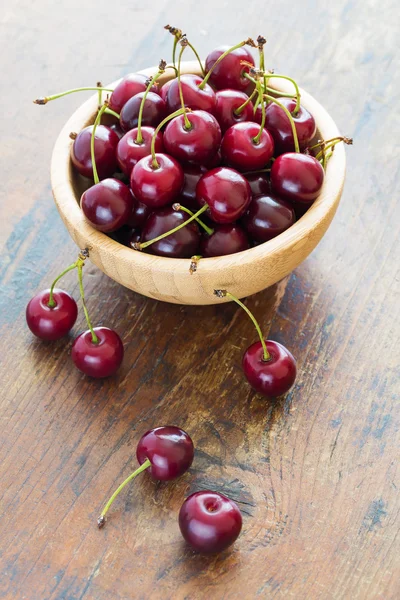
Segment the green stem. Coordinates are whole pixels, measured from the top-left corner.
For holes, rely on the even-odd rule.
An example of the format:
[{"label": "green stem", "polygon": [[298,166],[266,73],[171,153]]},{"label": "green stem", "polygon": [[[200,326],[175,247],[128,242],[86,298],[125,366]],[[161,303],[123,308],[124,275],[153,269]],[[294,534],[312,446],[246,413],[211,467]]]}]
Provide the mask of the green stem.
[{"label": "green stem", "polygon": [[272,78],[275,78],[287,80],[291,82],[295,88],[296,101],[296,105],[292,112],[292,113],[295,117],[299,111],[300,107],[300,99],[301,97],[299,88],[295,80],[287,76],[275,74],[268,74],[268,80]]},{"label": "green stem", "polygon": [[168,122],[174,118],[183,114],[186,109],[180,109],[169,115],[162,121],[159,124],[155,130],[152,139],[151,145],[152,165],[154,169],[158,169],[159,165],[156,158],[155,147],[155,143],[157,135],[164,125]]},{"label": "green stem", "polygon": [[68,267],[60,274],[58,276],[53,282],[51,286],[50,291],[48,303],[49,308],[53,308],[56,306],[56,302],[54,300],[53,294],[55,286],[60,279],[67,273],[77,267],[77,263],[76,262],[74,263]]},{"label": "green stem", "polygon": [[33,102],[36,104],[42,105],[46,104],[50,101],[60,98],[73,93],[83,91],[100,91],[113,92],[113,89],[108,88],[89,86],[91,87],[83,87],[71,89],[51,96],[43,97],[34,100]]},{"label": "green stem", "polygon": [[204,89],[204,88],[210,77],[213,71],[220,62],[229,54],[235,50],[242,47],[248,43],[248,40],[245,40],[234,46],[225,51],[224,53],[220,55],[206,75],[203,79],[203,81],[198,85],[199,89]]},{"label": "green stem", "polygon": [[192,44],[188,41],[188,45],[191,49],[195,55],[199,64],[202,73],[202,77],[206,76],[205,75],[205,71],[201,60],[196,50]]},{"label": "green stem", "polygon": [[80,293],[81,298],[84,312],[87,324],[92,336],[92,341],[95,345],[99,342],[98,338],[95,333],[91,323],[86,305],[84,293],[82,272],[84,264],[82,260],[78,259],[76,266],[78,270],[78,278]]},{"label": "green stem", "polygon": [[246,106],[252,101],[256,94],[258,94],[258,90],[256,89],[254,89],[254,91],[252,93],[243,104],[233,111],[236,116],[239,116]]},{"label": "green stem", "polygon": [[278,105],[285,113],[289,120],[291,126],[294,144],[295,150],[295,152],[299,153],[300,151],[298,139],[297,132],[293,118],[291,114],[286,107],[275,98],[269,95],[265,94],[264,97],[265,98],[274,103]]},{"label": "green stem", "polygon": [[138,475],[150,467],[151,463],[149,459],[145,459],[147,460],[141,465],[122,482],[112,495],[104,507],[98,520],[98,527],[101,528],[105,523],[105,516],[114,501],[119,494],[127,484],[131,481]]},{"label": "green stem", "polygon": [[172,54],[172,59],[173,67],[176,68],[176,50],[178,42],[178,39],[175,35],[174,37],[173,47]]},{"label": "green stem", "polygon": [[[293,98],[293,94],[289,93],[285,93],[281,91],[274,88],[271,88],[267,86],[266,88],[266,92],[270,93],[274,93],[280,96],[281,97],[286,97]],[[244,72],[246,73],[243,74],[245,78],[249,80],[251,83],[256,84],[256,80],[248,73]],[[271,75],[269,73],[266,77],[267,81]]]},{"label": "green stem", "polygon": [[208,209],[208,205],[206,203],[201,209],[191,216],[188,220],[169,231],[151,240],[144,242],[143,243],[139,242],[134,245],[135,249],[142,250],[166,237],[175,233],[181,229],[186,226],[191,222],[195,220],[203,213]]},{"label": "green stem", "polygon": [[260,129],[257,135],[253,140],[254,143],[257,144],[260,142],[260,139],[265,126],[266,116],[265,104],[263,100],[263,94],[260,81],[257,81],[257,89],[261,103],[262,117],[260,128]]},{"label": "green stem", "polygon": [[184,117],[184,126],[186,130],[191,130],[192,126],[190,122],[187,117],[185,103],[184,104],[183,92],[181,82],[181,61],[182,55],[186,47],[187,46],[183,45],[182,44],[178,59],[178,77],[177,75],[178,83],[179,95]]},{"label": "green stem", "polygon": [[109,114],[117,118],[118,120],[120,117],[120,115],[114,111],[108,108],[106,108],[104,112],[106,113],[104,114]]},{"label": "green stem", "polygon": [[141,130],[144,107],[146,99],[152,87],[159,77],[165,72],[165,68],[161,68],[163,69],[159,69],[158,73],[151,78],[149,83],[145,91],[140,105],[138,117],[137,134],[135,142],[138,144],[143,144],[143,138]]},{"label": "green stem", "polygon": [[[178,203],[175,203],[173,206],[174,210],[178,211],[179,210],[183,211],[191,216],[193,216],[195,213],[189,209],[185,207]],[[206,232],[209,236],[213,234],[214,230],[206,225],[201,219],[197,218],[195,219],[199,224]]]},{"label": "green stem", "polygon": [[102,104],[102,92],[101,88],[103,87],[100,82],[97,83],[98,93],[98,108],[99,110]]},{"label": "green stem", "polygon": [[247,314],[253,323],[258,333],[263,350],[263,361],[268,362],[271,358],[271,357],[268,351],[261,329],[257,321],[254,316],[248,308],[235,296],[229,292],[225,290],[214,290],[214,293],[219,297],[223,297],[227,296],[228,297],[239,305]]},{"label": "green stem", "polygon": [[107,106],[105,103],[99,110],[93,125],[90,147],[94,182],[95,184],[99,183],[99,179],[96,165],[95,156],[95,132],[103,114],[107,108]]}]

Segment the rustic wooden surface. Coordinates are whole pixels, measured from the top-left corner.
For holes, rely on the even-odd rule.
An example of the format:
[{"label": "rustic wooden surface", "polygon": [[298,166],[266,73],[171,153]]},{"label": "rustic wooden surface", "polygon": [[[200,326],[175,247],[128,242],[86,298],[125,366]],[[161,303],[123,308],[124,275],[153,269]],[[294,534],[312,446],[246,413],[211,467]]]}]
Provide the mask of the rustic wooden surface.
[{"label": "rustic wooden surface", "polygon": [[[354,0],[320,3],[305,1],[197,3],[193,0],[145,3],[135,0],[61,3],[14,0],[1,11],[2,102],[1,187],[1,269],[0,598],[37,600],[210,599],[264,598],[386,600],[400,597],[398,518],[399,380],[399,153],[398,68],[394,59],[398,33],[395,25],[396,3]],[[170,40],[161,28],[167,22],[183,26],[203,54],[219,43],[233,42],[263,31],[268,37],[267,64],[295,77],[323,103],[345,133],[355,137],[355,146],[348,151],[348,175],[344,196],[335,221],[315,253],[286,280],[247,301],[273,339],[286,343],[298,360],[299,378],[288,398],[273,404],[251,393],[239,368],[243,349],[256,338],[246,315],[233,305],[197,308],[156,303],[122,288],[88,265],[84,278],[94,321],[116,327],[123,337],[127,356],[118,377],[105,381],[90,381],[74,369],[68,357],[71,340],[46,345],[33,339],[24,323],[24,309],[29,296],[46,286],[76,252],[56,212],[49,187],[49,163],[53,141],[66,118],[83,98],[70,97],[42,108],[32,105],[32,97],[72,87],[110,80],[168,56]],[[98,531],[94,521],[105,499],[135,464],[134,448],[145,429],[168,422],[189,430],[198,449],[193,467],[181,480],[160,486],[145,476],[120,497],[104,530]],[[231,551],[213,558],[201,558],[183,546],[177,525],[177,512],[186,493],[207,487],[223,491],[239,502],[244,514],[244,531]],[[77,285],[72,273],[63,283],[77,296]],[[81,317],[74,332],[84,325]]]}]

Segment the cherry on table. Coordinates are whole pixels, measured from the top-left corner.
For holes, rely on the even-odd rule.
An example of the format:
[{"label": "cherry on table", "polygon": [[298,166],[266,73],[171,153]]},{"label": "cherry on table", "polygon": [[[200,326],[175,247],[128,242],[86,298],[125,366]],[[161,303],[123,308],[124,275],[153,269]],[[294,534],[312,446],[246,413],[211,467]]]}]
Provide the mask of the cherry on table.
[{"label": "cherry on table", "polygon": [[[184,74],[180,76],[183,97],[185,106],[193,110],[203,110],[213,114],[216,103],[216,96],[214,91],[208,83],[201,90],[199,87],[203,80],[200,76],[191,74]],[[167,95],[167,104],[169,112],[171,113],[181,108],[181,104],[178,81],[177,79],[173,79],[169,87]]]},{"label": "cherry on table", "polygon": [[273,190],[281,197],[288,200],[308,205],[312,203],[320,193],[324,180],[325,173],[323,168],[319,161],[314,156],[293,152],[279,155],[274,162],[271,169],[271,182]]},{"label": "cherry on table", "polygon": [[245,214],[241,219],[241,223],[251,238],[258,242],[265,242],[277,236],[290,227],[295,221],[295,212],[292,205],[288,202],[281,199],[270,192],[271,193],[254,196]]},{"label": "cherry on table", "polygon": [[[161,97],[161,96],[152,92],[149,92],[144,102],[144,105],[142,119],[142,125],[147,126],[156,127],[163,119],[167,113],[167,109],[165,101]],[[136,95],[126,102],[120,113],[120,124],[122,129],[126,132],[136,127],[137,127],[140,108],[144,94],[144,92],[136,94]]]},{"label": "cherry on table", "polygon": [[294,383],[296,376],[296,361],[290,352],[282,345],[277,342],[270,340],[264,340],[270,357],[267,361],[264,358],[264,351],[260,341],[256,342],[249,347],[244,354],[242,362],[243,371],[251,387],[257,392],[269,398],[274,398],[282,395],[288,392]]},{"label": "cherry on table", "polygon": [[[106,178],[114,174],[118,166],[116,156],[116,150],[119,142],[119,138],[116,132],[109,127],[102,125],[98,125],[95,132],[94,150],[97,169],[100,180]],[[93,126],[88,126],[81,130],[75,139],[71,149],[71,159],[77,171],[82,175],[89,178],[93,178],[93,172],[91,154],[91,141]]]},{"label": "cherry on table", "polygon": [[214,491],[205,490],[193,493],[184,501],[179,513],[179,525],[182,535],[187,543],[198,552],[206,554],[211,554],[223,551],[234,543],[240,534],[242,526],[242,516],[239,508],[236,503],[222,494]]},{"label": "cherry on table", "polygon": [[246,104],[239,114],[236,114],[236,110],[242,106],[249,98],[245,93],[238,90],[228,89],[224,89],[216,92],[216,105],[214,110],[214,114],[220,126],[222,134],[233,125],[239,122],[248,121],[254,121],[253,114],[253,104],[250,102]]},{"label": "cherry on table", "polygon": [[[210,76],[210,82],[219,90],[226,88],[236,89],[244,91],[248,87],[249,83],[248,79],[243,75],[249,72],[249,67],[241,63],[244,61],[254,66],[254,60],[251,53],[243,46],[234,50],[224,57],[219,64],[215,67]],[[228,50],[229,46],[221,45],[209,53],[206,59],[205,66],[206,73],[212,68],[214,64],[224,52]]]},{"label": "cherry on table", "polygon": [[172,203],[179,194],[183,186],[184,178],[183,169],[176,159],[166,154],[156,152],[155,157],[159,166],[154,167],[152,156],[147,156],[141,159],[134,167],[131,173],[131,188],[134,194],[138,199],[149,207],[154,208],[160,208],[168,204]]},{"label": "cherry on table", "polygon": [[[189,258],[197,253],[200,241],[200,233],[197,224],[193,221],[186,226],[149,246],[148,252],[161,256],[173,258]],[[182,224],[190,218],[188,214],[180,210],[175,210],[170,207],[165,207],[151,214],[144,225],[140,241],[145,242],[152,240]]]},{"label": "cherry on table", "polygon": [[114,178],[108,178],[92,186],[82,194],[81,201],[81,208],[85,216],[95,229],[105,232],[110,232],[115,231],[127,223],[131,215],[134,203],[134,199],[128,187],[120,181]]},{"label": "cherry on table", "polygon": [[[221,149],[223,160],[232,167],[241,171],[248,171],[262,169],[270,160],[274,153],[274,140],[268,130],[264,129],[260,132],[260,126],[256,123],[247,121],[233,125],[226,131],[222,140]],[[259,140],[256,139],[259,135]]]},{"label": "cherry on table", "polygon": [[71,354],[72,359],[77,368],[85,374],[94,378],[104,378],[112,375],[117,371],[123,360],[124,350],[122,342],[118,334],[113,330],[106,327],[96,327],[93,329],[98,339],[97,343],[93,341],[92,332],[88,330],[82,333],[76,338],[72,347]]},{"label": "cherry on table", "polygon": [[[295,151],[292,129],[289,119],[283,109],[275,103],[271,101],[266,108],[266,126],[275,140],[275,155]],[[309,111],[300,105],[298,112],[295,115],[296,100],[291,98],[284,97],[276,99],[291,113],[295,126],[299,143],[300,149],[304,149],[314,137],[316,133],[316,124],[314,118]]]},{"label": "cherry on table", "polygon": [[[123,135],[117,146],[116,154],[118,163],[123,172],[129,177],[133,168],[140,159],[151,154],[151,146],[152,138],[155,132],[155,128],[148,126],[142,126],[141,131],[142,141],[138,143],[138,128],[135,127]],[[159,131],[156,136],[155,143],[155,152],[164,152],[163,137],[163,134]]]},{"label": "cherry on table", "polygon": [[[192,162],[200,165],[212,159],[215,155],[219,147],[221,140],[221,131],[218,122],[214,116],[203,110],[195,110],[195,111],[177,116],[167,124],[163,138],[164,145],[167,153],[182,162]],[[190,128],[185,124],[190,122]]]},{"label": "cherry on table", "polygon": [[[111,95],[109,101],[109,108],[120,114],[121,110],[127,101],[134,96],[146,90],[148,79],[144,74],[132,73],[125,76],[117,85]],[[158,88],[155,84],[151,89],[152,92],[157,93]]]},{"label": "cherry on table", "polygon": [[59,339],[66,335],[72,328],[76,322],[78,311],[76,302],[69,293],[61,289],[55,288],[53,291],[53,296],[54,306],[49,306],[50,293],[50,289],[45,290],[34,296],[29,302],[26,308],[26,320],[29,328],[34,335],[41,339],[49,341],[54,341]]},{"label": "cherry on table", "polygon": [[250,247],[249,240],[244,230],[238,224],[217,224],[213,227],[214,231],[210,236],[206,235],[202,238],[200,245],[200,255],[203,257],[214,257],[232,254],[246,250]]},{"label": "cherry on table", "polygon": [[251,199],[251,192],[250,187],[245,177],[233,169],[225,167],[218,167],[209,171],[202,176],[199,181],[196,188],[196,197],[200,206],[208,205],[208,212],[212,220],[218,223],[232,223],[243,215]]}]

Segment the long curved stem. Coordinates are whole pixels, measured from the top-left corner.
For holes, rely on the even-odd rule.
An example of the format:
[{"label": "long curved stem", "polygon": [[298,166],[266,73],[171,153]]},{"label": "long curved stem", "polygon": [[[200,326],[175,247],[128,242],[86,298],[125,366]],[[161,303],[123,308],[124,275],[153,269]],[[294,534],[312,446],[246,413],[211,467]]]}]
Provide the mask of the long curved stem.
[{"label": "long curved stem", "polygon": [[259,132],[258,133],[253,140],[254,143],[257,144],[260,142],[260,139],[265,126],[266,116],[265,104],[263,100],[263,94],[260,81],[257,81],[257,85],[256,88],[258,92],[261,103],[262,117],[260,128]]},{"label": "long curved stem", "polygon": [[144,107],[148,94],[154,84],[165,71],[165,65],[164,61],[160,61],[159,70],[153,77],[151,77],[148,85],[145,91],[140,105],[138,117],[137,134],[135,142],[138,144],[143,144],[143,138],[141,130]]},{"label": "long curved stem", "polygon": [[238,107],[238,108],[233,111],[236,116],[239,116],[246,106],[252,101],[256,94],[258,94],[258,90],[255,88],[254,90],[244,103]]},{"label": "long curved stem", "polygon": [[107,104],[104,104],[99,110],[93,125],[90,147],[91,153],[91,158],[93,173],[94,182],[95,184],[99,183],[99,179],[96,165],[95,154],[95,135],[96,129],[101,120],[103,114],[107,108]]},{"label": "long curved stem", "polygon": [[147,460],[141,465],[122,482],[112,495],[104,507],[97,521],[99,528],[103,527],[105,523],[105,516],[114,501],[119,494],[125,486],[137,476],[151,466],[151,463],[149,459],[145,459]]},{"label": "long curved stem", "polygon": [[295,117],[299,111],[300,107],[300,100],[301,96],[299,88],[295,80],[287,76],[275,74],[268,74],[268,79],[275,78],[282,79],[290,81],[293,85],[295,89],[296,101],[296,105],[292,112]]},{"label": "long curved stem", "polygon": [[200,67],[202,74],[203,78],[205,75],[205,71],[201,60],[196,50],[192,44],[188,41],[188,45],[191,49],[195,55]]},{"label": "long curved stem", "polygon": [[[274,88],[271,88],[267,86],[265,90],[268,93],[274,93],[280,96],[281,97],[287,97],[292,98],[295,96],[292,94],[283,92]],[[248,73],[244,72],[243,75],[246,79],[248,79],[251,83],[256,84],[256,80]],[[270,76],[270,74],[265,78],[268,80]]]},{"label": "long curved stem", "polygon": [[[196,213],[178,203],[174,203],[176,204],[173,204],[173,209],[177,211],[181,210],[182,211],[192,216]],[[213,234],[214,230],[206,225],[201,219],[197,218],[196,217],[196,222],[204,229],[209,236]]]},{"label": "long curved stem", "polygon": [[253,323],[258,333],[263,350],[263,360],[267,362],[271,359],[271,357],[268,351],[261,329],[257,321],[254,316],[248,308],[235,296],[226,290],[214,290],[214,294],[219,297],[228,297],[239,305],[247,314]]},{"label": "long curved stem", "polygon": [[155,147],[155,143],[157,135],[164,125],[168,122],[174,118],[183,114],[187,109],[180,109],[169,115],[162,121],[159,124],[155,130],[152,138],[151,145],[152,165],[154,169],[160,168],[156,158]]},{"label": "long curved stem", "polygon": [[295,150],[295,152],[299,153],[300,151],[298,139],[297,132],[293,118],[290,112],[286,107],[275,98],[267,94],[264,94],[264,98],[268,99],[269,101],[273,102],[279,106],[285,113],[289,120],[291,126],[294,144]]},{"label": "long curved stem", "polygon": [[38,98],[32,101],[36,104],[42,105],[46,104],[50,101],[60,98],[73,93],[83,91],[113,92],[113,89],[101,87],[88,86],[90,87],[83,87],[71,89],[54,95],[43,97]]},{"label": "long curved stem", "polygon": [[177,75],[179,93],[182,110],[183,110],[184,120],[185,123],[184,126],[186,130],[189,130],[193,127],[187,117],[183,94],[182,86],[181,81],[181,63],[182,55],[187,45],[182,45],[181,48],[178,59],[178,77]]},{"label": "long curved stem", "polygon": [[206,75],[203,80],[199,85],[199,89],[204,89],[204,88],[216,66],[229,54],[235,50],[242,47],[247,44],[255,46],[254,42],[249,38],[230,48],[220,55]]},{"label": "long curved stem", "polygon": [[86,305],[84,293],[82,272],[84,263],[83,261],[78,259],[76,266],[78,270],[78,279],[81,299],[84,312],[87,324],[92,336],[92,342],[96,344],[99,342],[98,338],[95,333],[91,323]]},{"label": "long curved stem", "polygon": [[75,262],[68,267],[59,274],[58,276],[53,282],[51,286],[50,291],[48,303],[48,307],[53,309],[56,305],[53,294],[55,286],[57,283],[65,274],[74,269],[77,268],[77,263]]},{"label": "long curved stem", "polygon": [[194,214],[186,221],[182,223],[176,227],[167,232],[156,237],[151,240],[144,242],[138,242],[134,244],[134,249],[138,250],[142,250],[166,237],[175,233],[181,229],[186,226],[191,222],[195,220],[203,213],[208,209],[208,205],[206,204],[198,211]]},{"label": "long curved stem", "polygon": [[104,114],[109,114],[117,118],[118,119],[120,119],[120,115],[111,109],[110,108],[106,108],[104,112],[106,113]]}]

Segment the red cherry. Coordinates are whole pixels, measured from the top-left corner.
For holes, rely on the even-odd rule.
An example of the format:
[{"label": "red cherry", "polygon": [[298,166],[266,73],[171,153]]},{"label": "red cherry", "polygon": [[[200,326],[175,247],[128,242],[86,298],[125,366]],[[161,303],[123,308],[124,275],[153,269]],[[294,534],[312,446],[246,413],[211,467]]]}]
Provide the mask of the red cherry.
[{"label": "red cherry", "polygon": [[295,221],[295,213],[292,206],[287,202],[270,193],[268,194],[254,196],[241,222],[248,234],[257,242],[265,242],[275,237],[290,227]]},{"label": "red cherry", "polygon": [[310,155],[306,155],[298,153],[286,153],[277,157],[272,166],[271,171],[271,182],[273,190],[281,197],[288,200],[310,205],[320,193],[324,180],[324,170],[318,160]]},{"label": "red cherry", "polygon": [[243,251],[249,248],[249,241],[246,234],[241,227],[236,224],[226,224],[222,225],[214,225],[214,232],[212,235],[203,237],[200,246],[200,255],[204,257],[214,257],[232,254]]},{"label": "red cherry", "polygon": [[200,491],[191,495],[184,501],[179,514],[179,527],[184,538],[197,552],[208,554],[220,552],[224,550],[234,543],[239,536],[242,526],[242,515],[236,503],[220,493],[211,491]]},{"label": "red cherry", "polygon": [[271,190],[271,184],[269,179],[266,173],[258,173],[250,173],[246,174],[246,178],[250,186],[253,195],[265,194],[269,194]]},{"label": "red cherry", "polygon": [[242,365],[245,376],[252,387],[255,391],[269,398],[274,398],[282,395],[289,391],[294,383],[296,376],[296,361],[290,352],[282,345],[274,341],[266,340],[267,349],[271,359],[266,362],[263,358],[263,349],[260,341],[253,344],[245,351],[243,358]]},{"label": "red cherry", "polygon": [[233,125],[239,122],[248,121],[254,121],[253,114],[253,104],[250,102],[246,105],[238,115],[234,112],[240,107],[249,99],[247,95],[241,91],[229,89],[224,89],[216,92],[216,105],[214,113],[217,120],[223,133]]},{"label": "red cherry", "polygon": [[127,223],[131,215],[134,203],[134,200],[129,189],[125,184],[118,180],[113,178],[108,178],[92,186],[82,194],[81,201],[81,208],[85,216],[95,229],[105,232],[110,232],[115,231]]},{"label": "red cherry", "polygon": [[[150,155],[151,151],[151,142],[155,129],[152,127],[141,126],[142,143],[137,142],[138,129],[136,127],[125,134],[120,140],[117,147],[117,157],[118,163],[123,172],[128,176],[130,176],[132,169],[139,160],[144,157]],[[158,131],[155,142],[155,152],[161,152],[164,150],[162,133]]]},{"label": "red cherry", "polygon": [[[125,76],[116,86],[110,97],[109,104],[109,108],[120,114],[122,108],[129,99],[141,92],[146,91],[148,78],[142,74],[132,73]],[[155,84],[151,89],[152,92],[157,92],[157,87]]]},{"label": "red cherry", "polygon": [[[193,221],[178,231],[154,243],[148,247],[148,252],[161,256],[177,258],[189,258],[197,252],[200,241],[200,234],[197,224]],[[170,206],[151,213],[147,220],[142,231],[141,242],[146,242],[155,238],[169,231],[187,221],[190,217],[186,212],[173,210]]]},{"label": "red cherry", "polygon": [[44,290],[32,298],[28,304],[26,310],[26,320],[29,328],[34,335],[43,340],[52,341],[60,339],[68,333],[75,324],[78,312],[77,305],[74,299],[66,292],[56,287],[53,292],[53,299],[56,304],[53,308],[48,306],[50,295],[50,289]]},{"label": "red cherry", "polygon": [[152,162],[152,156],[147,156],[141,159],[135,166],[132,171],[130,180],[133,193],[139,200],[148,206],[154,208],[159,208],[171,203],[179,194],[183,186],[184,177],[182,167],[174,158],[162,153],[155,153],[158,164],[158,168],[154,168]]},{"label": "red cherry", "polygon": [[164,83],[160,89],[159,92],[160,95],[165,102],[167,102],[167,97],[169,88],[174,80],[175,79],[171,79]]},{"label": "red cherry", "polygon": [[[100,179],[110,177],[117,169],[116,150],[119,140],[118,134],[109,127],[102,125],[98,125],[96,129],[95,136],[94,148],[97,171]],[[93,178],[93,173],[91,155],[91,141],[93,126],[87,126],[77,136],[71,148],[71,159],[77,171],[82,175],[89,178]]]},{"label": "red cherry", "polygon": [[208,205],[209,209],[208,211],[213,221],[220,223],[232,223],[242,216],[246,209],[251,199],[251,191],[248,183],[244,176],[232,169],[224,167],[218,167],[209,171],[201,177],[196,188],[196,197],[200,206]]},{"label": "red cherry", "polygon": [[206,167],[198,165],[186,165],[184,168],[184,184],[181,193],[181,198],[177,201],[185,207],[196,212],[200,207],[196,199],[196,187],[199,180],[203,174],[207,172]]},{"label": "red cherry", "polygon": [[[291,125],[288,117],[281,107],[272,102],[266,107],[266,127],[273,137],[275,142],[275,154],[277,155],[288,152],[292,152],[295,150]],[[316,133],[316,124],[313,116],[301,105],[298,112],[295,116],[293,112],[296,106],[296,100],[287,97],[277,98],[281,104],[285,106],[292,115],[296,130],[299,143],[300,149],[304,149],[314,137]]]},{"label": "red cherry", "polygon": [[[216,101],[215,93],[211,87],[207,83],[202,90],[198,87],[203,81],[201,77],[197,75],[187,74],[183,74],[180,78],[185,106],[193,110],[203,110],[213,114],[215,109]],[[179,92],[178,79],[173,79],[167,94],[167,99],[168,111],[171,113],[181,108],[181,102]]]},{"label": "red cherry", "polygon": [[[248,79],[244,77],[244,73],[249,73],[249,67],[242,65],[243,60],[254,66],[254,60],[250,52],[245,47],[241,47],[234,50],[225,57],[215,68],[212,72],[210,77],[210,81],[216,88],[220,90],[225,88],[229,88],[241,90],[246,90],[249,84]],[[210,70],[218,59],[225,51],[229,49],[229,46],[219,46],[207,55],[205,65],[206,73]]]},{"label": "red cherry", "polygon": [[[142,118],[142,125],[146,126],[156,127],[163,119],[166,115],[166,104],[160,95],[150,92],[149,92],[145,100]],[[123,107],[120,113],[120,123],[123,130],[127,131],[131,130],[137,126],[140,107],[145,92],[142,92],[129,99]]]},{"label": "red cherry", "polygon": [[194,453],[194,448],[193,443],[190,437],[186,432],[179,428],[174,426],[164,426],[149,430],[143,435],[138,444],[136,453],[137,459],[140,465],[148,459],[152,465],[147,470],[153,478],[160,481],[168,481],[181,476],[189,469],[193,461]]},{"label": "red cherry", "polygon": [[87,375],[96,378],[104,378],[112,375],[117,371],[123,360],[124,350],[121,339],[115,331],[106,327],[95,327],[94,331],[98,339],[98,343],[92,342],[92,334],[90,330],[85,331],[75,339],[71,352],[72,359],[78,369]]},{"label": "red cherry", "polygon": [[210,114],[201,110],[197,110],[187,114],[187,118],[191,125],[190,129],[185,128],[185,115],[179,115],[168,123],[165,130],[163,139],[166,150],[170,155],[183,162],[194,162],[200,164],[212,159],[215,155],[219,147],[221,140],[221,131],[217,120]]},{"label": "red cherry", "polygon": [[274,154],[274,142],[270,133],[264,128],[257,144],[254,140],[260,131],[260,125],[248,121],[234,125],[227,130],[223,138],[221,146],[222,156],[224,161],[231,166],[241,171],[245,171],[261,169],[267,164]]},{"label": "red cherry", "polygon": [[152,211],[152,209],[135,198],[131,191],[134,201],[133,208],[130,216],[127,222],[127,224],[129,227],[141,229],[144,225],[148,217]]}]

